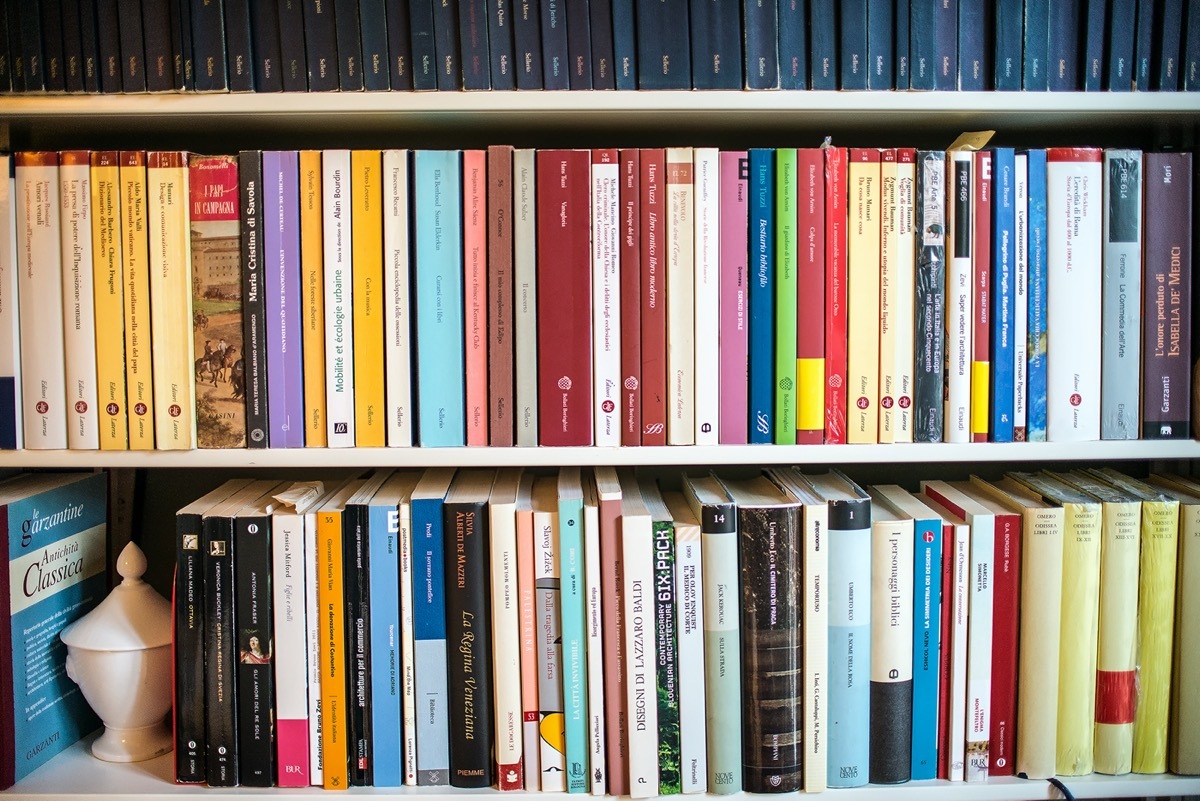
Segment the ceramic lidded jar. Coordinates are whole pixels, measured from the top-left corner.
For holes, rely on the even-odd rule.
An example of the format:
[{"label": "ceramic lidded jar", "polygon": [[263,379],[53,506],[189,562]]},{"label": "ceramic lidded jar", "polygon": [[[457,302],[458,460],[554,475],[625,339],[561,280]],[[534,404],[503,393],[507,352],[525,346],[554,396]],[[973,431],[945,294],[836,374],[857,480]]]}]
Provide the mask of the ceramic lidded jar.
[{"label": "ceramic lidded jar", "polygon": [[111,762],[141,761],[168,752],[172,747],[172,738],[166,715],[170,708],[172,691],[172,616],[170,603],[141,579],[147,565],[145,554],[132,542],[122,550],[116,568],[124,580],[91,612],[63,629],[60,636],[67,648],[66,675],[78,684],[85,699],[105,724],[104,732],[91,745],[93,756]]}]

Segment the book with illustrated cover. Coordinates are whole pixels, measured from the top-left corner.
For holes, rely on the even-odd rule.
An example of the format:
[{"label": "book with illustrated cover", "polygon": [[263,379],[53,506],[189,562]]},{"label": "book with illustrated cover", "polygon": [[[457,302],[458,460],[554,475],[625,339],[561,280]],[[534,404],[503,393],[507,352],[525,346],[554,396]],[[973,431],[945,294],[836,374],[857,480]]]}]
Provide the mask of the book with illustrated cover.
[{"label": "book with illustrated cover", "polygon": [[944,152],[922,150],[917,153],[918,165],[913,225],[916,239],[914,376],[913,387],[914,428],[913,439],[917,442],[941,442],[943,434],[944,409],[943,396],[943,374],[945,367],[946,261],[948,253],[946,235],[946,160]]},{"label": "book with illustrated cover", "polygon": [[681,790],[685,793],[706,792],[708,785],[706,737],[707,711],[702,575],[703,571],[701,521],[680,492],[668,491],[662,495],[672,517],[675,535],[675,572],[679,702]]},{"label": "book with illustrated cover", "polygon": [[682,790],[680,675],[682,671],[678,649],[678,637],[675,535],[674,521],[658,487],[651,480],[641,479],[640,484],[641,496],[651,519],[654,590],[654,615],[651,628],[656,641],[656,658],[655,669],[658,737],[659,795],[680,794]]}]

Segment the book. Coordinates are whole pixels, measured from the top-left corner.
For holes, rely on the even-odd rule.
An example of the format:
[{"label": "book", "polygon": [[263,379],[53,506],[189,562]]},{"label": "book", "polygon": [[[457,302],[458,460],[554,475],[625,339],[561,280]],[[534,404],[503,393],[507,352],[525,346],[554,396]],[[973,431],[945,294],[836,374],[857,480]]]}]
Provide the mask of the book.
[{"label": "book", "polygon": [[324,264],[323,289],[325,356],[325,415],[326,443],[328,447],[351,447],[355,444],[354,367],[354,332],[351,296],[353,284],[352,238],[351,171],[351,153],[347,150],[324,150],[321,156],[322,170],[322,217],[325,229],[323,239]]},{"label": "book", "polygon": [[940,442],[943,436],[944,406],[943,402],[946,334],[946,267],[947,263],[946,192],[946,160],[944,152],[920,150],[917,154],[918,166],[913,226],[919,248],[916,258],[914,291],[915,321],[913,401],[914,413],[914,442]]},{"label": "book", "polygon": [[992,150],[993,196],[991,314],[990,396],[989,425],[991,442],[1013,442],[1015,437],[1014,385],[1015,381],[1014,270],[1015,248],[1015,151],[1002,147]]},{"label": "book", "polygon": [[560,633],[565,772],[566,791],[570,793],[586,792],[588,788],[588,730],[586,634],[587,601],[585,583],[584,525],[583,514],[584,498],[581,471],[577,468],[565,468],[559,471],[557,481],[557,526],[554,550],[559,581],[559,605]]},{"label": "book", "polygon": [[963,781],[965,777],[966,743],[968,621],[970,582],[971,529],[967,521],[923,494],[921,499],[937,512],[943,521],[944,558],[941,591],[943,601],[940,638],[942,646],[939,662],[939,688],[937,736],[938,748],[937,778],[951,781]]},{"label": "book", "polygon": [[621,398],[620,409],[621,444],[625,446],[640,445],[642,436],[642,391],[641,382],[642,352],[641,333],[642,289],[640,187],[640,151],[635,148],[622,148],[619,152],[618,220],[617,224],[620,285]]},{"label": "book", "polygon": [[415,786],[418,780],[417,767],[417,714],[415,616],[414,611],[415,604],[414,587],[417,581],[414,557],[415,540],[414,533],[413,496],[416,488],[409,492],[406,484],[397,506],[399,568],[400,650],[402,675],[401,700],[401,725],[403,782],[405,786]]},{"label": "book", "polygon": [[359,4],[345,0],[331,0],[333,15],[335,39],[337,50],[336,72],[337,76],[337,88],[343,91],[362,91],[364,87],[364,58],[361,20]]},{"label": "book", "polygon": [[768,0],[754,0],[743,5],[744,71],[744,89],[771,89],[780,88],[779,49],[779,11],[775,2]]},{"label": "book", "polygon": [[523,90],[534,90],[543,88],[540,18],[538,4],[531,2],[522,2],[511,6],[513,14],[513,33],[515,54],[516,88]]},{"label": "book", "polygon": [[629,716],[626,704],[626,662],[628,654],[625,648],[627,607],[624,595],[624,561],[622,539],[622,487],[614,467],[598,466],[593,470],[600,518],[599,556],[602,632],[602,672],[598,675],[604,688],[603,708],[592,712],[604,716],[604,751],[606,763],[604,777],[607,791],[613,794],[629,794],[628,752]]},{"label": "book", "polygon": [[462,153],[462,211],[463,285],[465,365],[466,445],[485,446],[489,441],[488,427],[490,412],[488,378],[488,266],[487,173],[486,150],[470,149]]},{"label": "book", "polygon": [[720,360],[704,354],[720,354],[720,326],[714,322],[720,319],[720,207],[721,197],[719,151],[715,148],[695,148],[693,152],[694,245],[695,353],[695,443],[699,445],[714,445],[719,443],[719,426],[720,420],[719,391],[706,391],[699,388],[720,386]]},{"label": "book", "polygon": [[323,216],[323,168],[321,151],[305,150],[299,152],[301,288],[304,301],[301,305],[302,323],[301,337],[304,372],[304,439],[306,447],[325,447],[328,441],[325,387],[325,314]]},{"label": "book", "polygon": [[719,440],[721,444],[746,444],[748,436],[747,380],[748,328],[748,208],[749,198],[748,174],[749,170],[748,157],[746,151],[725,151],[720,154],[722,187],[720,217],[721,228],[719,350],[720,378],[718,394],[720,411]]},{"label": "book", "polygon": [[669,491],[662,495],[673,521],[675,540],[675,588],[677,645],[679,668],[679,709],[681,790],[685,793],[705,792],[708,786],[706,727],[706,678],[702,576],[703,570],[701,524],[682,493]]},{"label": "book", "polygon": [[359,0],[359,29],[361,41],[361,69],[363,81],[363,89],[367,91],[385,91],[391,88],[391,75],[389,45],[390,34],[385,3],[380,0]]},{"label": "book", "polygon": [[[5,481],[0,491],[8,566],[0,579],[0,647],[3,651],[0,670],[5,703],[0,709],[0,726],[4,744],[0,752],[0,788],[9,788],[93,730],[99,722],[77,685],[63,680],[47,680],[50,675],[64,675],[67,652],[59,637],[64,628],[96,608],[106,590],[107,538],[106,478],[100,474],[47,473],[19,475]],[[36,704],[42,714],[25,715],[25,703]],[[42,632],[36,639],[30,639],[30,632]]]},{"label": "book", "polygon": [[780,81],[780,89],[807,89],[809,82],[808,9],[808,3],[804,0],[782,0],[778,5],[778,50]]},{"label": "book", "polygon": [[848,220],[846,202],[847,198],[846,167],[847,152],[845,148],[827,147],[825,151],[825,199],[826,207],[825,230],[825,369],[824,440],[831,445],[846,442],[847,410],[847,243]]},{"label": "book", "polygon": [[768,444],[773,442],[776,422],[774,412],[774,391],[775,271],[774,259],[775,225],[775,155],[772,149],[757,148],[749,150],[749,228],[754,234],[750,239],[749,270],[748,374],[749,440],[750,444]]},{"label": "book", "polygon": [[353,444],[357,447],[383,447],[387,442],[386,393],[384,376],[379,368],[385,357],[384,334],[385,303],[382,298],[384,267],[383,234],[383,194],[382,155],[379,150],[355,150],[350,152],[349,189],[351,199],[346,208],[349,218],[349,253],[343,257],[351,279],[349,283],[353,334],[352,366],[353,406]]},{"label": "book", "polygon": [[431,0],[409,0],[411,46],[413,54],[413,81],[415,90],[424,91],[438,89],[437,65],[438,61],[435,50],[433,9]]},{"label": "book", "polygon": [[1047,305],[1048,282],[1047,277],[1047,261],[1046,150],[1031,150],[1027,152],[1028,166],[1028,328],[1027,337],[1028,391],[1027,424],[1026,439],[1031,442],[1046,441],[1047,417],[1047,358],[1048,350]]},{"label": "book", "polygon": [[533,475],[525,472],[518,490],[515,507],[517,582],[518,580],[520,625],[519,629],[522,726],[522,786],[531,791],[540,789],[540,746],[538,689],[539,675],[535,604],[537,599],[534,583],[534,564]]},{"label": "book", "polygon": [[[887,417],[890,411],[894,442],[913,442],[913,403],[915,295],[915,235],[913,230],[916,174],[916,150],[911,148],[898,148],[896,152],[897,165],[894,191],[895,205],[894,221],[888,226],[887,247],[894,252],[894,267],[888,272],[892,290],[888,308],[894,315],[888,322],[894,329],[893,353],[885,352],[881,341],[881,362],[889,355],[893,362],[890,383],[885,383],[885,374],[881,372],[881,415]],[[881,441],[883,441],[883,428],[881,422]]]},{"label": "book", "polygon": [[60,155],[60,229],[63,258],[63,303],[67,429],[68,446],[74,450],[99,448],[93,277],[93,265],[90,155],[88,151],[63,151]]},{"label": "book", "polygon": [[668,386],[667,445],[696,444],[696,336],[695,299],[696,283],[695,262],[694,173],[692,148],[667,148],[666,153],[666,208],[665,215],[666,273],[667,367]]},{"label": "book", "polygon": [[868,88],[868,68],[869,62],[867,52],[868,26],[868,0],[854,0],[848,3],[839,3],[837,23],[839,39],[839,90],[864,90]]},{"label": "book", "polygon": [[888,0],[867,0],[867,38],[866,59],[868,88],[874,90],[888,90],[897,88],[896,83],[896,57],[898,49],[895,39],[898,31],[897,25],[900,9],[897,4]]},{"label": "book", "polygon": [[[0,155],[0,448],[8,450],[22,447],[23,439],[22,406],[20,380],[20,316],[18,312],[18,263],[16,245],[15,193],[14,160],[10,154]],[[101,227],[101,211],[96,197],[101,194],[97,184],[98,176],[93,176],[93,238],[98,240],[97,231],[107,232],[106,243],[112,241],[117,223],[115,215],[104,215],[103,219],[111,222],[105,227]],[[116,190],[115,160],[109,175],[105,176],[105,189],[110,198]],[[114,314],[107,294],[98,294],[96,298],[100,313]],[[121,360],[107,360],[106,365],[114,361],[121,363],[111,366],[121,379],[120,401],[124,399],[123,351]],[[122,441],[128,435],[123,419],[121,427],[112,424],[113,433],[119,430]],[[94,268],[97,280],[106,277],[99,259]],[[102,252],[97,247],[93,252],[103,261],[112,248]],[[109,433],[109,419],[103,419],[102,436]],[[119,298],[116,306],[115,319],[122,319]],[[122,443],[118,439],[110,446],[106,437],[101,442],[109,448]],[[123,331],[116,337],[123,350]],[[94,281],[94,285],[104,289],[102,280]],[[115,281],[113,287],[120,291],[121,281]]]},{"label": "book", "polygon": [[798,281],[796,346],[797,356],[797,428],[795,442],[799,444],[818,444],[824,441],[825,329],[826,306],[825,259],[825,176],[824,153],[819,148],[802,148],[797,150],[798,172],[798,215],[797,232],[799,237],[797,277]]},{"label": "book", "polygon": [[692,67],[690,59],[690,32],[688,22],[688,0],[635,0],[637,57],[638,63],[637,88],[645,90],[692,89]]},{"label": "book", "polygon": [[1024,32],[1023,7],[997,5],[995,9],[994,48],[992,87],[998,91],[1021,91],[1022,85],[1023,45]]},{"label": "book", "polygon": [[515,295],[513,332],[514,346],[514,388],[516,415],[515,445],[529,447],[538,445],[537,330],[536,227],[537,223],[535,153],[532,149],[516,149],[514,153],[514,227],[513,236],[514,254],[513,277]]},{"label": "book", "polygon": [[383,212],[383,251],[384,338],[386,441],[389,447],[404,447],[413,445],[414,418],[412,392],[412,311],[409,304],[411,296],[411,253],[409,193],[409,154],[407,150],[389,149],[382,152]]},{"label": "book", "polygon": [[664,219],[666,204],[665,175],[666,151],[661,149],[643,149],[640,153],[641,275],[641,307],[640,311],[641,339],[641,444],[646,445],[665,445],[667,441],[667,329],[665,292],[666,258]]},{"label": "book", "polygon": [[592,35],[590,22],[591,2],[587,0],[566,0],[567,59],[569,88],[575,90],[591,90],[593,86],[593,76]]},{"label": "book", "polygon": [[516,89],[516,64],[514,57],[513,23],[511,17],[511,6],[502,0],[495,0],[487,4],[488,48],[490,63],[491,88],[503,90]]},{"label": "book", "polygon": [[977,0],[968,0],[959,3],[958,16],[958,81],[957,88],[961,91],[978,91],[992,88],[990,79],[992,71],[991,59],[995,20],[989,13],[992,9],[988,4]]},{"label": "book", "polygon": [[849,194],[847,204],[849,227],[848,252],[848,357],[846,378],[848,390],[847,439],[849,443],[876,443],[879,437],[879,385],[880,345],[879,332],[880,300],[880,150],[867,148],[851,148],[849,158],[848,176]]},{"label": "book", "polygon": [[1013,408],[1014,442],[1024,442],[1027,436],[1028,402],[1028,386],[1029,258],[1029,202],[1028,157],[1027,153],[1016,153],[1014,157],[1014,190],[1013,327],[1014,376],[1013,391]]},{"label": "book", "polygon": [[243,332],[243,375],[246,410],[247,448],[268,448],[269,415],[265,333],[266,329],[264,285],[263,198],[262,152],[255,150],[240,151],[238,171],[240,190]]},{"label": "book", "polygon": [[1103,216],[1103,233],[1104,237],[1102,289],[1101,439],[1136,439],[1139,434],[1138,418],[1141,383],[1139,372],[1141,349],[1135,345],[1141,337],[1141,305],[1129,302],[1130,298],[1141,296],[1142,282],[1142,155],[1140,151],[1107,149],[1104,154],[1105,200],[1107,211]]},{"label": "book", "polygon": [[[734,5],[713,0],[689,0],[689,24],[692,70],[692,89],[743,89],[741,25],[740,9]],[[808,62],[805,57],[805,71]]]},{"label": "book", "polygon": [[972,337],[974,332],[971,313],[973,308],[971,203],[973,196],[973,160],[971,151],[957,150],[947,153],[948,178],[947,214],[946,311],[946,349],[944,440],[950,442],[967,442],[971,440],[970,428]]},{"label": "book", "polygon": [[621,326],[622,314],[621,279],[618,246],[619,155],[616,149],[592,150],[590,188],[591,216],[591,255],[592,361],[594,394],[593,403],[593,421],[596,445],[615,446],[621,444],[621,368],[623,340]]},{"label": "book", "polygon": [[774,440],[776,444],[795,444],[797,429],[797,319],[798,259],[797,214],[798,196],[797,152],[795,148],[777,148],[775,152],[775,242],[770,245],[774,250],[775,279],[774,286],[775,321],[774,350],[774,407],[775,423]]},{"label": "book", "polygon": [[988,151],[977,151],[973,154],[974,164],[970,218],[972,229],[972,291],[974,308],[970,389],[971,442],[987,442],[992,437],[989,425],[991,361],[992,263],[992,215],[993,199],[992,153]]},{"label": "book", "polygon": [[[514,351],[513,347],[514,291],[513,257],[514,203],[513,180],[513,148],[509,146],[490,146],[488,150],[488,186],[487,209],[489,221],[488,230],[488,345],[489,445],[510,448],[514,443]],[[505,20],[504,25],[509,25],[506,6],[500,0],[491,11]],[[404,184],[397,187],[398,195],[407,197]],[[402,366],[401,370],[407,374],[408,369]]]},{"label": "book", "polygon": [[838,56],[837,5],[830,0],[811,0],[809,11],[810,37],[811,89],[834,90],[839,88],[838,77]]},{"label": "book", "polygon": [[1102,88],[1104,75],[1104,50],[1106,42],[1107,12],[1108,3],[1089,0],[1084,9],[1083,51],[1082,55],[1083,71],[1083,91],[1098,91]]},{"label": "book", "polygon": [[[264,92],[278,92],[283,90],[281,56],[280,25],[277,2],[269,3],[256,3],[250,8],[251,20],[251,40],[253,59],[253,75],[255,91]],[[149,49],[147,48],[148,81],[153,72]],[[147,17],[147,42],[149,46],[149,21]]]},{"label": "book", "polygon": [[540,787],[542,791],[566,792],[565,732],[561,608],[561,572],[557,554],[558,532],[558,504],[556,481],[551,477],[535,479],[533,491],[534,563],[534,587],[536,612],[540,767]]},{"label": "book", "polygon": [[282,75],[282,87],[284,91],[308,91],[308,69],[304,44],[305,34],[302,0],[277,0],[277,11],[280,41],[280,71]]},{"label": "book", "polygon": [[603,633],[604,629],[601,564],[601,528],[599,491],[596,481],[589,476],[583,483],[583,509],[586,615],[585,626],[587,673],[587,740],[589,769],[587,783],[592,795],[605,795],[608,787],[606,705]]},{"label": "book", "polygon": [[489,500],[488,513],[489,603],[492,617],[485,623],[491,626],[491,640],[493,647],[494,676],[495,765],[497,786],[505,790],[519,790],[525,787],[523,764],[522,654],[523,636],[513,637],[513,633],[522,631],[522,597],[520,575],[521,546],[518,542],[517,510],[524,482],[519,467],[499,471],[496,475]]},{"label": "book", "polygon": [[339,89],[336,29],[333,4],[322,0],[303,0],[303,20],[305,35],[305,50],[308,72],[308,91],[330,91]]},{"label": "book", "polygon": [[541,10],[540,21],[543,89],[551,90],[565,90],[570,88],[570,76],[565,0],[546,0],[540,3]]},{"label": "book", "polygon": [[222,0],[224,17],[224,52],[227,64],[228,88],[230,92],[250,92],[255,90],[254,84],[250,13],[248,0]]},{"label": "book", "polygon": [[1057,31],[1056,35],[1048,37],[1047,67],[1048,86],[1051,91],[1078,91],[1081,87],[1080,73],[1081,55],[1081,33],[1079,29],[1082,9],[1079,0],[1070,0],[1062,3],[1049,2],[1048,30]]}]

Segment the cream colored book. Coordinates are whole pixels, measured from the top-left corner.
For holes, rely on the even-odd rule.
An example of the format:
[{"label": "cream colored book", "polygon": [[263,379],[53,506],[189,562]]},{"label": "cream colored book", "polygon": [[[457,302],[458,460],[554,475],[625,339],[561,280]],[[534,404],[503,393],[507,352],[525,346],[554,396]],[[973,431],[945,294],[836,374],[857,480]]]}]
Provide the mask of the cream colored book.
[{"label": "cream colored book", "polygon": [[667,148],[666,153],[667,181],[667,229],[668,245],[667,276],[667,323],[668,445],[695,445],[696,424],[695,417],[696,402],[695,381],[696,371],[694,229],[692,148]]},{"label": "cream colored book", "polygon": [[60,197],[61,207],[60,228],[63,258],[64,345],[65,349],[67,434],[69,447],[74,450],[97,449],[99,445],[96,375],[96,353],[94,307],[90,155],[88,151],[65,151],[60,154]]},{"label": "cream colored book", "polygon": [[147,224],[146,154],[140,151],[120,151],[121,226],[124,272],[125,356],[129,441],[130,450],[152,450],[155,445],[151,342],[150,297],[148,269],[149,258]]},{"label": "cream colored book", "polygon": [[894,314],[892,320],[895,332],[895,379],[890,398],[895,414],[895,442],[904,443],[912,442],[914,437],[913,388],[915,365],[914,327],[916,314],[915,303],[916,238],[914,227],[915,213],[916,151],[911,148],[899,148],[897,152],[897,168],[895,230],[896,255],[893,276],[895,290],[891,304]]},{"label": "cream colored book", "polygon": [[872,148],[851,148],[848,175],[849,190],[848,213],[848,313],[847,420],[848,442],[852,444],[876,443],[879,435],[880,301],[880,151]]}]

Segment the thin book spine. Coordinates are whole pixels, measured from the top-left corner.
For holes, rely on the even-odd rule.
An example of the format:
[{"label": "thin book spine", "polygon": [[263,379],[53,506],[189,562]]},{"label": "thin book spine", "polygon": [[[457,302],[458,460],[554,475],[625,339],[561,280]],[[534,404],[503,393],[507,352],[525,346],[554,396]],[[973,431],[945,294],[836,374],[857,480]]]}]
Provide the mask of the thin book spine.
[{"label": "thin book spine", "polygon": [[695,307],[693,318],[695,329],[695,439],[696,445],[715,445],[719,443],[719,392],[714,389],[720,386],[719,355],[720,327],[718,323],[720,312],[720,226],[719,222],[720,182],[719,151],[715,148],[695,148],[693,152],[694,245]]},{"label": "thin book spine", "polygon": [[621,386],[621,283],[618,243],[619,156],[617,149],[598,149],[592,151],[591,170],[591,276],[593,367],[595,444],[602,446],[616,446],[621,444],[622,391]]},{"label": "thin book spine", "polygon": [[563,647],[560,609],[561,591],[561,575],[557,556],[558,512],[554,482],[550,479],[539,479],[534,485],[534,576],[537,640],[539,731],[548,731],[554,739],[543,737],[539,740],[540,756],[540,789],[544,792],[566,792],[565,759],[565,728],[563,720]]},{"label": "thin book spine", "polygon": [[943,375],[945,368],[946,231],[945,220],[945,189],[946,161],[944,153],[937,151],[918,151],[917,197],[914,205],[917,254],[915,285],[915,364],[913,394],[914,400],[914,442],[941,442],[944,430]]},{"label": "thin book spine", "polygon": [[325,384],[325,316],[323,218],[323,172],[321,151],[306,150],[299,153],[300,218],[301,240],[300,248],[302,297],[302,347],[304,371],[304,416],[303,427],[305,444],[309,447],[324,447],[328,443]]},{"label": "thin book spine", "polygon": [[619,241],[621,374],[622,378],[620,412],[621,446],[640,446],[642,439],[642,395],[641,378],[642,356],[641,328],[642,288],[640,190],[640,153],[635,147],[619,150],[619,202],[617,228]]},{"label": "thin book spine", "polygon": [[262,787],[273,785],[276,775],[276,760],[274,714],[274,631],[272,585],[274,579],[271,567],[272,531],[269,506],[257,505],[250,514],[242,513],[236,519],[233,572],[235,581],[235,645],[238,655],[236,678],[238,714],[238,783],[242,786]]},{"label": "thin book spine", "polygon": [[1047,280],[1046,151],[1030,149],[1027,153],[1028,165],[1028,313],[1027,352],[1028,362],[1027,425],[1027,442],[1046,441],[1047,419],[1046,413],[1047,349]]},{"label": "thin book spine", "polygon": [[749,265],[751,274],[748,297],[750,310],[748,383],[749,411],[749,443],[754,444],[772,443],[775,431],[773,370],[774,366],[773,348],[775,324],[774,303],[774,284],[775,268],[773,262],[775,185],[774,150],[757,148],[749,151],[750,177],[750,247]]},{"label": "thin book spine", "polygon": [[247,448],[268,448],[268,394],[266,364],[264,275],[262,155],[261,151],[246,150],[239,153],[239,174],[241,198],[241,223],[243,323],[243,348],[247,433]]},{"label": "thin book spine", "polygon": [[1142,155],[1140,151],[1108,149],[1104,156],[1105,201],[1106,211],[1103,217],[1104,232],[1101,391],[1101,439],[1138,439],[1141,380],[1140,371],[1140,349],[1134,346],[1142,332],[1142,305],[1126,301],[1142,294]]},{"label": "thin book spine", "polygon": [[665,151],[661,149],[643,149],[640,154],[641,274],[641,385],[642,411],[641,445],[665,445],[667,441],[666,302],[665,296],[666,252],[663,219],[665,211]]},{"label": "thin book spine", "polygon": [[352,366],[354,435],[351,443],[358,447],[381,447],[386,445],[387,422],[385,418],[386,400],[385,378],[380,369],[385,357],[384,319],[386,303],[383,298],[384,255],[383,248],[383,184],[381,151],[373,150],[353,150],[350,155],[350,201],[346,207],[350,212],[350,256],[352,277],[348,304],[351,308],[354,332]]},{"label": "thin book spine", "polygon": [[797,364],[797,383],[796,444],[821,444],[824,440],[825,388],[825,321],[826,317],[825,232],[825,182],[824,153],[818,148],[802,148],[797,151],[798,165],[798,220],[797,319],[796,342]]},{"label": "thin book spine", "polygon": [[560,580],[559,608],[561,628],[564,746],[566,792],[581,793],[588,791],[588,731],[586,636],[586,609],[583,500],[578,469],[565,469],[560,472],[558,482],[558,527],[555,548]]},{"label": "thin book spine", "polygon": [[367,682],[370,692],[367,713],[370,719],[370,769],[373,786],[398,787],[403,784],[402,701],[403,692],[400,576],[400,529],[398,505],[401,494],[395,481],[416,480],[399,473],[384,483],[366,508],[366,568],[369,578],[366,594],[369,612],[368,628],[370,645]]},{"label": "thin book spine", "polygon": [[407,150],[391,149],[382,152],[382,178],[385,190],[383,230],[384,264],[384,342],[386,425],[386,441],[389,447],[407,447],[413,444],[412,356],[411,310],[409,304],[411,289],[410,277],[411,257],[409,190],[409,154]]},{"label": "thin book spine", "polygon": [[[488,150],[488,194],[487,198],[488,240],[488,338],[489,445],[509,448],[514,445],[514,306],[513,235],[514,231],[513,148],[509,146],[491,146]],[[509,25],[504,0],[496,0],[504,14],[505,24]]]},{"label": "thin book spine", "polygon": [[513,277],[515,295],[513,332],[514,344],[514,384],[516,419],[515,445],[532,448],[538,444],[537,350],[536,201],[535,152],[529,148],[514,151],[513,177],[515,197],[513,242],[514,250]]},{"label": "thin book spine", "polygon": [[666,220],[667,270],[667,360],[668,394],[667,443],[671,445],[688,445],[696,443],[696,382],[695,294],[696,282],[694,256],[694,172],[692,148],[668,148],[666,162],[667,205]]},{"label": "thin book spine", "polygon": [[993,152],[993,210],[994,218],[992,244],[991,332],[990,421],[991,442],[1014,442],[1014,340],[1015,336],[1014,315],[1014,280],[1015,220],[1014,187],[1015,153],[1011,148],[996,148]]},{"label": "thin book spine", "polygon": [[721,153],[721,184],[724,188],[721,194],[720,224],[721,228],[719,348],[720,378],[718,395],[720,412],[719,435],[720,444],[746,444],[748,437],[747,379],[748,331],[747,321],[749,244],[748,240],[749,164],[746,151],[727,151]]},{"label": "thin book spine", "polygon": [[488,371],[488,262],[487,173],[486,150],[473,149],[462,152],[462,212],[463,284],[465,363],[466,444],[470,446],[487,446],[490,413]]},{"label": "thin book spine", "polygon": [[[122,249],[125,285],[124,301],[125,323],[125,352],[127,407],[129,411],[129,445],[130,449],[147,450],[154,448],[154,410],[152,400],[152,370],[147,319],[149,312],[148,243],[146,228],[147,201],[146,172],[146,153],[139,151],[121,151],[120,160]],[[23,364],[30,363],[23,350]],[[25,424],[28,431],[29,416]]]},{"label": "thin book spine", "polygon": [[[655,514],[652,523],[655,592],[654,601],[656,656],[657,713],[659,752],[659,793],[663,795],[678,794],[682,789],[682,763],[680,756],[679,662],[677,640],[675,573],[674,525],[670,519],[661,519]],[[643,496],[648,489],[643,486]]]},{"label": "thin book spine", "polygon": [[1013,415],[1014,441],[1023,443],[1027,436],[1028,401],[1029,259],[1029,202],[1028,155],[1023,152],[1014,155],[1014,257],[1013,261],[1014,279],[1013,295],[1014,307],[1013,349],[1014,355]]},{"label": "thin book spine", "polygon": [[99,448],[99,421],[97,403],[97,378],[93,284],[92,197],[89,153],[85,151],[64,151],[60,156],[60,229],[62,238],[65,336],[68,446],[74,450],[95,449]]},{"label": "thin book spine", "polygon": [[266,377],[271,389],[268,398],[268,442],[271,447],[304,447],[303,358],[299,343],[301,288],[299,193],[299,165],[297,151],[268,151],[263,153],[263,278],[265,337],[267,350]]},{"label": "thin book spine", "polygon": [[679,677],[680,760],[682,793],[704,793],[708,787],[706,736],[706,671],[704,645],[704,620],[702,576],[704,567],[700,523],[681,494],[669,491],[664,497],[674,523],[675,535],[675,588]]},{"label": "thin book spine", "polygon": [[775,249],[774,302],[775,306],[774,365],[774,403],[775,419],[774,442],[778,444],[795,444],[797,425],[796,411],[797,397],[796,351],[798,266],[797,242],[797,154],[795,148],[777,148],[775,154],[776,201],[775,208],[775,241],[771,246]]},{"label": "thin book spine", "polygon": [[514,469],[499,472],[487,507],[489,536],[488,555],[490,619],[493,665],[496,783],[501,790],[524,790],[523,757],[522,673],[521,668],[522,636],[512,636],[521,630],[521,603],[517,510],[521,473]]},{"label": "thin book spine", "polygon": [[948,253],[946,277],[946,347],[944,440],[950,442],[968,442],[972,438],[970,429],[972,337],[971,312],[973,308],[971,203],[972,195],[972,154],[966,150],[947,154],[949,196],[947,200],[947,247]]},{"label": "thin book spine", "polygon": [[237,747],[236,706],[233,678],[237,656],[234,635],[234,612],[233,563],[234,553],[233,520],[227,517],[206,517],[203,524],[202,552],[205,556],[204,615],[206,623],[204,660],[206,675],[205,691],[206,782],[210,787],[237,785],[239,751]]},{"label": "thin book spine", "polygon": [[972,242],[971,256],[973,308],[973,331],[971,340],[970,415],[970,442],[987,442],[991,435],[989,414],[991,365],[992,263],[993,154],[985,150],[974,153],[974,165],[971,208]]},{"label": "thin book spine", "polygon": [[421,708],[417,718],[416,747],[417,786],[441,786],[449,784],[449,755],[446,590],[444,565],[445,543],[443,509],[445,495],[452,477],[452,470],[427,471],[414,492],[411,506],[413,539],[414,586],[412,595],[414,638],[415,692]]},{"label": "thin book spine", "polygon": [[584,477],[584,528],[585,618],[587,697],[588,772],[587,783],[590,794],[598,796],[606,795],[608,786],[605,681],[603,632],[604,628],[602,594],[600,513],[597,489],[591,477]]},{"label": "thin book spine", "polygon": [[[18,309],[18,281],[16,233],[14,159],[9,153],[0,156],[0,449],[13,450],[23,446],[20,352],[20,317]],[[99,189],[100,177],[93,174],[93,242],[110,247],[95,247],[95,279],[108,277],[104,266],[106,257],[117,252],[113,242],[119,240],[116,231],[118,219],[116,215],[105,212],[100,199],[115,196],[117,180],[114,157],[103,192]],[[109,446],[107,437],[102,437],[102,443],[109,448],[119,446],[127,435],[123,416],[118,427],[114,421],[118,416],[107,411],[102,421],[102,436],[112,428],[113,444]],[[123,330],[118,325],[115,340],[122,345],[122,358],[111,369],[120,379],[120,393],[117,397],[117,411],[124,408]],[[96,298],[98,308],[105,300],[112,319],[122,320],[119,296],[114,307],[105,290],[107,284],[102,280],[96,280],[95,285],[101,289]],[[119,291],[121,282],[115,280],[111,288]],[[100,383],[102,391],[106,384]]]},{"label": "thin book spine", "polygon": [[824,441],[829,444],[837,444],[846,442],[847,408],[847,306],[846,255],[848,219],[846,209],[847,190],[846,175],[846,148],[829,147],[825,149],[826,201],[825,238],[826,311],[825,322],[825,368]]}]

